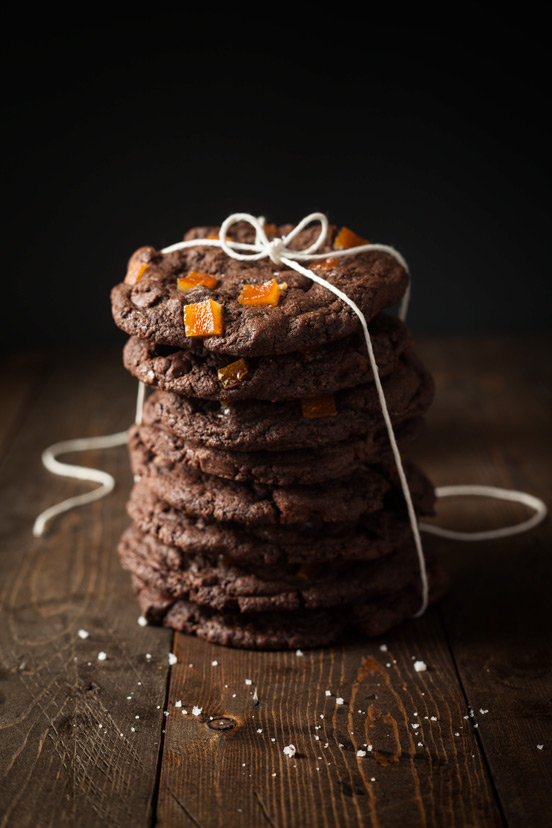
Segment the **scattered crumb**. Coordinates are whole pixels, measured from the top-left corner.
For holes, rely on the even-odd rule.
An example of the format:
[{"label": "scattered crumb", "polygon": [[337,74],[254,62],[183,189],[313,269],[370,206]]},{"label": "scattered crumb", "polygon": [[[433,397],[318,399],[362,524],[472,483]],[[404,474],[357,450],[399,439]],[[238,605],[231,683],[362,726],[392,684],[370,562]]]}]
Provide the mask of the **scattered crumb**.
[{"label": "scattered crumb", "polygon": [[320,718],[323,719],[324,718],[324,714],[320,714]]},{"label": "scattered crumb", "polygon": [[414,729],[420,728],[418,727],[421,726],[417,723],[411,723],[411,727]]},{"label": "scattered crumb", "polygon": [[455,732],[454,734],[457,738],[458,736],[459,738],[460,734],[459,732]]},{"label": "scattered crumb", "polygon": [[277,775],[275,771],[273,774],[272,772],[272,777],[277,777],[275,776]]},{"label": "scattered crumb", "polygon": [[258,734],[262,733],[262,728],[258,728],[257,731],[257,733],[260,733]]},{"label": "scattered crumb", "polygon": [[130,728],[131,732],[135,732],[136,728],[135,730],[135,727],[132,727]]},{"label": "scattered crumb", "polygon": [[420,660],[418,660],[414,662],[414,669],[418,672],[426,671],[427,670],[427,666],[425,662]]},{"label": "scattered crumb", "polygon": [[201,714],[203,707],[193,706],[192,710],[192,714],[195,716],[197,716]]},{"label": "scattered crumb", "polygon": [[299,657],[304,655],[302,651],[299,649],[297,649],[295,653],[295,655]]},{"label": "scattered crumb", "polygon": [[424,747],[423,743],[422,742],[418,742],[417,745],[420,747]]},{"label": "scattered crumb", "polygon": [[388,648],[386,644],[381,644],[379,648],[381,652],[387,652],[388,650]]},{"label": "scattered crumb", "polygon": [[236,698],[237,694],[235,693],[231,695],[233,696],[231,697]]},{"label": "scattered crumb", "polygon": [[373,747],[372,744],[370,744],[366,746],[368,751],[372,751]]},{"label": "scattered crumb", "polygon": [[419,713],[415,712],[414,711],[413,716],[417,716],[416,717],[419,715],[417,714]]},{"label": "scattered crumb", "polygon": [[358,750],[356,755],[358,756],[356,757],[364,757],[367,755],[366,751],[362,750]]},{"label": "scattered crumb", "polygon": [[271,737],[271,741],[274,742],[276,741],[275,737]]},{"label": "scattered crumb", "polygon": [[176,664],[178,660],[176,655],[172,653],[169,653],[168,657],[169,665],[174,665]]},{"label": "scattered crumb", "polygon": [[148,622],[145,617],[141,616],[137,619],[138,626],[144,627],[148,625]]},{"label": "scattered crumb", "polygon": [[338,747],[341,748],[345,747],[344,746],[344,744],[340,743],[338,743]]},{"label": "scattered crumb", "polygon": [[317,734],[316,736],[315,734],[314,739],[318,741],[320,738]]},{"label": "scattered crumb", "polygon": [[140,718],[139,715],[135,715],[135,719],[139,719]]},{"label": "scattered crumb", "polygon": [[152,659],[152,655],[150,653],[146,653],[145,657],[148,661]]},{"label": "scattered crumb", "polygon": [[89,633],[88,631],[83,629],[79,629],[78,632],[78,634],[79,638],[83,639],[83,640],[88,638],[89,637]]},{"label": "scattered crumb", "polygon": [[543,744],[537,744],[537,749],[542,750],[544,746]]},{"label": "scattered crumb", "polygon": [[389,661],[387,664],[386,662],[386,667],[389,668],[391,667],[391,663]]},{"label": "scattered crumb", "polygon": [[375,776],[374,778],[373,776],[371,779],[372,782],[375,782],[376,780]]},{"label": "scattered crumb", "polygon": [[126,698],[128,699],[126,700],[131,700],[132,698],[131,694],[130,696],[129,694]]},{"label": "scattered crumb", "polygon": [[100,729],[103,728],[103,724],[102,723],[98,723],[100,724],[98,725]]},{"label": "scattered crumb", "polygon": [[182,709],[181,711],[183,715],[187,715],[188,711],[186,709]]},{"label": "scattered crumb", "polygon": [[485,714],[489,712],[488,709],[484,709],[480,708],[480,712],[481,714]]},{"label": "scattered crumb", "polygon": [[345,704],[344,703],[344,699],[342,697],[338,697],[337,699],[336,697],[336,704],[341,705]]},{"label": "scattered crumb", "polygon": [[99,652],[97,657],[99,661],[103,661],[107,659],[107,655],[106,653],[102,651],[103,652]]},{"label": "scattered crumb", "polygon": [[431,721],[437,721],[437,717],[436,716],[432,716],[430,717]]},{"label": "scattered crumb", "polygon": [[163,711],[164,715],[164,716],[168,716],[169,715],[169,711]]},{"label": "scattered crumb", "polygon": [[292,758],[296,753],[296,747],[292,744],[291,744],[283,748],[283,750],[284,754],[290,758]]},{"label": "scattered crumb", "polygon": [[217,660],[213,660],[212,662],[212,666],[218,666],[219,662]]}]

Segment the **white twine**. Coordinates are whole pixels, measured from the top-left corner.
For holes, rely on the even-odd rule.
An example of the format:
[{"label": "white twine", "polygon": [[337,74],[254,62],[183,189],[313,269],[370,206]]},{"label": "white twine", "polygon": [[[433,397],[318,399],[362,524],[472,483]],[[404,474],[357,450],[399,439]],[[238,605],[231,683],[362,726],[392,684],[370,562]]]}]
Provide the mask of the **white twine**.
[{"label": "white twine", "polygon": [[[479,532],[463,532],[445,529],[425,523],[418,523],[381,382],[366,318],[358,306],[345,293],[317,274],[302,266],[299,262],[355,255],[367,251],[378,251],[391,255],[403,266],[409,276],[409,284],[400,304],[398,314],[403,322],[406,318],[410,297],[410,275],[408,265],[400,253],[390,246],[379,244],[366,244],[324,253],[316,252],[325,241],[329,227],[327,216],[317,212],[307,216],[285,236],[269,240],[264,229],[264,218],[259,219],[248,213],[235,213],[227,217],[220,227],[219,239],[195,239],[180,242],[162,249],[163,254],[198,245],[218,247],[229,256],[240,261],[256,261],[268,257],[274,264],[287,266],[328,289],[350,307],[360,320],[379,400],[409,517],[417,555],[422,589],[421,605],[414,617],[423,615],[428,605],[429,590],[426,563],[419,531],[463,541],[475,541],[510,536],[533,529],[546,517],[548,510],[543,501],[526,493],[489,486],[469,485],[440,487],[435,490],[436,497],[476,495],[501,499],[520,503],[534,509],[535,514],[527,520],[515,525]],[[43,512],[35,521],[33,532],[37,537],[43,533],[46,522],[54,516],[71,508],[100,498],[112,491],[115,484],[114,478],[106,472],[60,463],[54,456],[60,453],[120,445],[126,443],[127,431],[105,437],[71,440],[56,444],[45,450],[42,456],[43,464],[54,473],[102,484],[99,489],[67,500]],[[320,222],[320,232],[316,240],[306,249],[292,250],[288,245],[303,229],[313,222]],[[228,228],[240,221],[248,222],[255,231],[255,243],[241,243],[227,238]],[[135,422],[141,423],[145,394],[145,386],[139,382]]]}]

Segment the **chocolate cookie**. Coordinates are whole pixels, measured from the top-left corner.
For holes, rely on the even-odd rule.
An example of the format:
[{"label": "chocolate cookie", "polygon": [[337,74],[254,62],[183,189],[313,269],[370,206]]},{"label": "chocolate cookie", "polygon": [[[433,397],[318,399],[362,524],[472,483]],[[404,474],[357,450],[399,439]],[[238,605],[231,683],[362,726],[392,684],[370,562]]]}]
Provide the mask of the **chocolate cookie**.
[{"label": "chocolate cookie", "polygon": [[294,524],[312,521],[337,522],[353,521],[382,508],[384,495],[392,485],[379,467],[366,467],[353,474],[325,484],[279,487],[234,482],[192,470],[154,454],[141,443],[138,433],[133,429],[128,440],[132,471],[147,483],[160,499],[188,513],[208,520],[231,521],[247,524]]},{"label": "chocolate cookie", "polygon": [[123,567],[136,576],[152,591],[175,600],[182,598],[218,610],[237,610],[244,612],[290,611],[302,608],[313,609],[342,605],[362,600],[369,601],[382,594],[399,590],[413,578],[418,569],[416,553],[411,539],[403,546],[378,559],[365,562],[341,561],[332,565],[304,564],[298,567],[285,563],[270,565],[259,563],[243,567],[221,558],[216,562],[188,554],[185,561],[178,567],[163,565],[166,559],[171,560],[171,553],[155,539],[141,534],[135,527],[131,527],[123,536],[119,545],[119,555]]},{"label": "chocolate cookie", "polygon": [[[144,615],[148,620],[198,637],[213,643],[237,648],[259,650],[287,650],[304,649],[327,645],[339,639],[347,629],[359,630],[366,636],[380,635],[414,614],[421,604],[419,577],[415,575],[407,586],[397,591],[366,601],[317,610],[302,609],[286,612],[245,613],[213,610],[183,599],[171,600],[151,590],[138,578],[133,576],[133,587]],[[438,565],[430,561],[428,566],[429,600],[431,604],[441,598],[447,588],[448,578]]]},{"label": "chocolate cookie", "polygon": [[[146,402],[143,414],[143,422],[149,425],[159,425],[171,431],[187,443],[231,451],[285,451],[294,449],[314,449],[367,435],[382,427],[384,421],[374,382],[339,391],[334,396],[336,415],[312,418],[303,416],[302,403],[297,400],[275,402],[247,400],[224,404],[181,396],[170,392],[155,391]],[[434,389],[433,380],[420,361],[412,352],[408,351],[402,357],[394,372],[381,381],[392,422],[398,423],[424,413],[433,399]]]},{"label": "chocolate cookie", "polygon": [[[236,368],[240,378],[223,378],[230,361],[227,356],[213,353],[198,353],[190,349],[157,344],[153,341],[131,337],[124,348],[123,355],[124,364],[128,371],[143,383],[156,388],[203,399],[231,401],[241,399],[277,400],[294,399],[332,393],[341,389],[373,381],[373,375],[363,336],[353,335],[331,343],[276,356],[250,357]],[[385,314],[378,314],[372,321],[370,327],[373,348],[380,376],[385,376],[395,368],[399,356],[411,342],[407,328],[399,319]],[[222,369],[221,380],[218,373]]]},{"label": "chocolate cookie", "polygon": [[[231,451],[189,444],[179,439],[175,433],[158,426],[144,424],[132,426],[131,431],[151,452],[192,469],[239,482],[249,482],[280,486],[317,484],[349,475],[367,464],[391,459],[392,453],[387,431],[384,426],[363,437],[313,449],[302,450],[245,452],[241,451]],[[420,415],[395,426],[395,437],[401,450],[417,439],[423,431],[424,419]]]},{"label": "chocolate cookie", "polygon": [[[282,354],[324,344],[361,331],[360,321],[350,307],[326,288],[313,282],[302,274],[266,259],[250,262],[238,261],[214,246],[200,245],[164,254],[152,248],[140,248],[130,261],[131,268],[142,262],[147,267],[135,285],[122,283],[114,287],[111,294],[113,316],[116,324],[128,334],[160,344],[203,350],[242,357]],[[331,267],[312,264],[326,280],[348,295],[369,320],[382,310],[395,304],[401,299],[408,285],[408,274],[392,255],[375,250],[337,259]],[[199,338],[186,335],[183,312],[185,305],[197,303],[211,298],[223,307],[224,333]],[[272,279],[285,285],[278,306],[249,306],[238,303],[238,297],[244,284],[262,284]],[[217,276],[217,285],[211,288],[200,285],[184,291],[178,289],[176,280],[192,271]],[[290,245],[296,248],[305,248],[317,238],[320,228],[312,227],[301,232]],[[230,236],[239,241],[254,241],[254,230],[244,223],[232,227]],[[219,231],[214,228],[194,228],[184,238],[204,238]],[[332,227],[325,245],[319,252],[331,252],[337,229]],[[280,227],[279,234],[289,232],[290,226]]]},{"label": "chocolate cookie", "polygon": [[[170,558],[163,564],[177,568],[184,565],[186,554],[199,555],[210,560],[216,560],[221,556],[239,565],[263,562],[270,565],[285,562],[297,565],[304,563],[328,563],[342,559],[352,561],[374,559],[403,544],[412,534],[401,492],[393,489],[384,497],[384,508],[353,523],[333,523],[311,522],[305,525],[246,526],[230,522],[211,522],[188,514],[159,499],[144,480],[134,485],[127,507],[128,512],[136,527],[144,534],[153,536],[163,544]],[[411,479],[411,493],[417,515],[433,515],[434,489],[426,478],[420,475]]]}]

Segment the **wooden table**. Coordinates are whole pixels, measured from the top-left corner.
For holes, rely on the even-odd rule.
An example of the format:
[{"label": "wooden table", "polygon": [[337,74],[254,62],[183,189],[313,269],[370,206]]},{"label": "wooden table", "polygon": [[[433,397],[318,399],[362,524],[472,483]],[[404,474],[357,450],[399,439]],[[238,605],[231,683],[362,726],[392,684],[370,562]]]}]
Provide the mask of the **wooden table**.
[{"label": "wooden table", "polygon": [[[550,634],[550,520],[528,534],[497,541],[466,544],[425,536],[452,574],[452,589],[439,606],[375,641],[352,637],[337,646],[302,654],[234,651],[136,622],[140,613],[114,549],[127,522],[124,505],[132,482],[124,447],[63,458],[111,471],[119,482],[113,495],[56,519],[43,539],[31,537],[32,520],[43,508],[91,486],[49,475],[40,464],[43,447],[68,437],[106,434],[126,428],[134,414],[135,382],[123,371],[120,351],[97,354],[18,354],[5,358],[1,420],[3,537],[1,566],[0,775],[0,826],[274,826],[517,826],[529,828],[552,825]],[[525,490],[551,502],[550,339],[423,342],[417,350],[437,379],[438,395],[428,418],[427,431],[413,453],[437,484],[483,483]],[[528,510],[515,504],[469,499],[439,503],[439,523],[452,527],[484,528],[525,519]],[[294,759],[283,754],[283,747],[292,743],[298,749]],[[428,670],[416,672],[413,659],[425,661]],[[179,660],[170,667],[170,652]]]}]

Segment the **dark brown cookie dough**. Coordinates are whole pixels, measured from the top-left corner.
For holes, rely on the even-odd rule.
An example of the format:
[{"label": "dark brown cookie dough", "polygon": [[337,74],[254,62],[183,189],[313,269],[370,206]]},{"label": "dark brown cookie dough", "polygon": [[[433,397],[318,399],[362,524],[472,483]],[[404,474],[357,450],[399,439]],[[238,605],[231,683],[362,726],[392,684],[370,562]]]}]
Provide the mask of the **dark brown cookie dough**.
[{"label": "dark brown cookie dough", "polygon": [[147,483],[160,499],[188,513],[208,520],[231,521],[247,524],[298,524],[310,521],[339,522],[353,521],[382,508],[384,496],[391,484],[378,467],[366,467],[353,474],[325,484],[279,487],[234,482],[185,468],[149,451],[139,439],[137,432],[133,431],[128,439],[132,471]]},{"label": "dark brown cookie dough", "polygon": [[[374,381],[364,338],[358,334],[330,343],[277,356],[250,357],[245,361],[247,373],[233,385],[225,388],[218,376],[218,369],[224,369],[233,359],[220,354],[198,352],[173,346],[159,345],[150,340],[131,337],[124,348],[123,357],[125,367],[134,376],[146,385],[188,396],[204,399],[231,401],[241,399],[275,400],[294,399],[332,393],[341,389]],[[385,314],[378,314],[372,321],[370,327],[373,348],[380,376],[386,376],[395,368],[400,355],[411,342],[407,328],[399,319]]]},{"label": "dark brown cookie dough", "polygon": [[[225,450],[194,445],[178,439],[175,433],[159,426],[142,424],[131,427],[132,431],[151,452],[192,469],[239,482],[249,482],[280,486],[316,484],[346,476],[368,464],[391,459],[392,453],[387,431],[384,425],[367,436],[314,449],[299,450],[246,452]],[[398,424],[395,428],[395,436],[400,449],[404,449],[421,435],[424,425],[423,417],[419,416]]]},{"label": "dark brown cookie dough", "polygon": [[[216,247],[200,245],[165,254],[150,248],[141,248],[133,257],[150,264],[136,285],[121,283],[113,288],[111,295],[113,317],[117,325],[128,334],[157,343],[244,357],[281,354],[323,344],[361,331],[360,321],[352,309],[324,286],[316,284],[302,274],[264,259],[254,262],[242,262],[230,257]],[[317,270],[322,277],[345,293],[360,309],[369,321],[382,310],[395,304],[401,299],[408,285],[408,274],[392,255],[375,250],[338,259],[334,266]],[[213,299],[223,306],[224,334],[199,338],[186,336],[183,317],[183,306],[205,300]],[[244,284],[263,283],[273,278],[288,285],[276,307],[242,306],[237,299]],[[177,278],[195,270],[217,276],[218,284],[212,289],[201,286],[185,291],[178,291]],[[305,229],[292,243],[292,247],[305,248],[318,236],[319,227]],[[254,241],[254,230],[243,223],[232,228],[231,234],[236,240]],[[214,228],[195,228],[185,238],[204,238],[219,230]],[[336,230],[332,227],[326,245],[318,252],[331,252]],[[291,228],[287,226],[279,229],[283,234]]]},{"label": "dark brown cookie dough", "polygon": [[[127,507],[129,515],[138,529],[144,534],[153,536],[162,543],[170,556],[163,564],[175,568],[185,565],[186,555],[200,555],[210,560],[216,560],[221,556],[237,564],[279,564],[326,563],[343,560],[372,560],[403,544],[412,534],[401,492],[394,488],[384,497],[384,508],[353,523],[333,523],[311,522],[304,525],[245,526],[230,522],[207,521],[188,514],[159,499],[144,480],[134,485]],[[424,475],[410,476],[411,493],[416,512],[421,515],[433,515],[434,492],[430,482]]]},{"label": "dark brown cookie dough", "polygon": [[[144,615],[149,621],[193,635],[213,643],[237,648],[257,650],[292,650],[324,646],[337,640],[348,630],[357,630],[368,636],[381,635],[414,614],[420,606],[421,594],[419,579],[416,574],[408,584],[401,589],[375,598],[341,606],[314,610],[300,609],[296,611],[247,613],[214,610],[183,599],[173,600],[151,590],[136,576],[132,577],[133,587]],[[428,566],[429,604],[441,598],[447,589],[448,578],[438,564],[430,561]]]},{"label": "dark brown cookie dough", "polygon": [[[297,400],[274,402],[256,400],[238,401],[226,404],[184,397],[170,392],[155,391],[146,402],[143,414],[143,422],[149,425],[159,425],[173,432],[186,443],[233,451],[285,451],[295,449],[314,449],[366,435],[381,427],[384,421],[374,382],[337,392],[334,396],[337,415],[311,419],[303,417],[301,403]],[[398,423],[424,413],[433,399],[434,389],[433,380],[418,358],[410,351],[404,354],[394,372],[381,381],[392,422]]]},{"label": "dark brown cookie dough", "polygon": [[132,526],[123,536],[119,545],[119,556],[123,567],[136,576],[152,591],[175,600],[181,598],[218,610],[237,610],[244,612],[288,611],[302,608],[316,609],[372,599],[381,594],[398,590],[411,580],[418,569],[418,562],[412,540],[386,555],[368,562],[335,562],[331,567],[319,564],[294,566],[284,563],[269,566],[262,563],[241,567],[222,558],[214,563],[200,556],[188,555],[185,564],[177,568],[163,565],[163,558],[171,553],[152,537],[143,535]]}]

